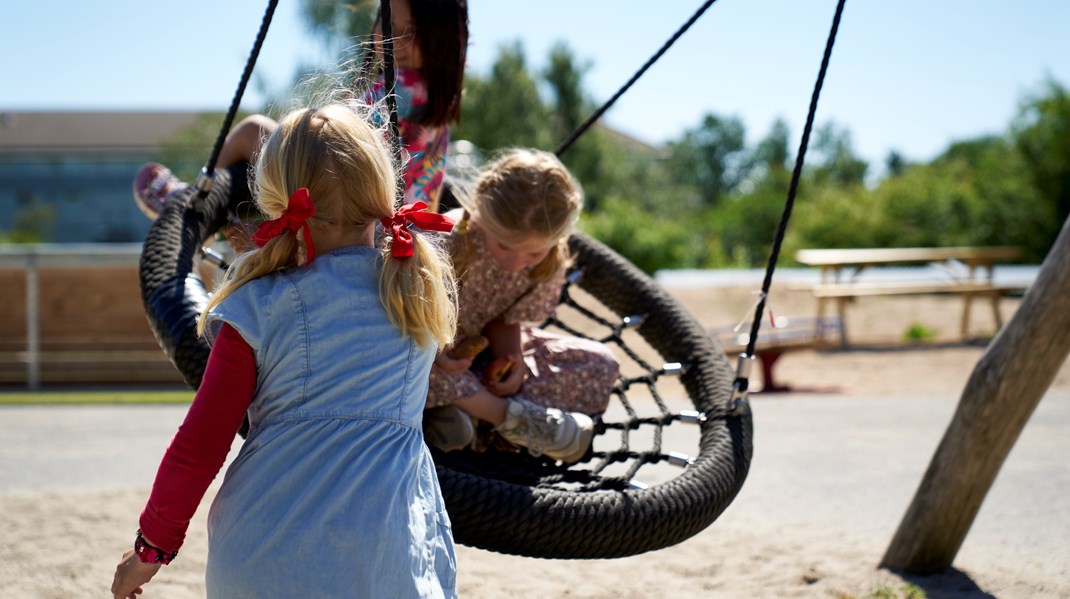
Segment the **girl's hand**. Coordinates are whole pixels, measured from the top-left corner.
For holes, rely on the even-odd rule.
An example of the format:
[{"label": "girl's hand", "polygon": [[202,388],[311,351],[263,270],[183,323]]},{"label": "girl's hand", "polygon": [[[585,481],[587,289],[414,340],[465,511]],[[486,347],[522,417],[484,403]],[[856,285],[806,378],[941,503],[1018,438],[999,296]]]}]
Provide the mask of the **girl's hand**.
[{"label": "girl's hand", "polygon": [[161,564],[145,564],[138,558],[133,549],[129,549],[124,555],[122,560],[117,566],[111,589],[114,599],[134,599],[143,592],[142,585],[150,581],[160,568]]},{"label": "girl's hand", "polygon": [[[521,356],[519,355],[510,355],[504,358],[508,363],[508,369],[505,373],[503,378],[497,379],[493,376],[488,376],[485,381],[485,387],[491,392],[501,397],[506,397],[514,395],[519,391],[527,375],[527,368]],[[494,369],[494,363],[492,363],[492,369]]]},{"label": "girl's hand", "polygon": [[434,365],[449,376],[458,376],[470,368],[474,359],[473,357],[461,358],[453,358],[446,352],[441,352],[435,359]]}]

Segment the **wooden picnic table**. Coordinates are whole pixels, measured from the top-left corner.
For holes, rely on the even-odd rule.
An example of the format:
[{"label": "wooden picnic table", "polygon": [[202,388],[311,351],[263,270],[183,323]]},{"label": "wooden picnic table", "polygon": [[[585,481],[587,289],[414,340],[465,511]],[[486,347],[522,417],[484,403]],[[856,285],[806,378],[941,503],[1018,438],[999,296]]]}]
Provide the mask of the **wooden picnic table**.
[{"label": "wooden picnic table", "polygon": [[[762,393],[788,392],[801,390],[799,388],[779,383],[774,376],[775,365],[782,355],[791,351],[820,349],[830,347],[834,344],[826,341],[828,334],[838,330],[840,325],[839,320],[835,318],[815,320],[811,318],[792,318],[778,317],[776,327],[767,326],[767,321],[761,324],[754,350],[754,355],[762,372],[763,382]],[[731,362],[745,350],[749,341],[752,322],[745,322],[738,325],[713,328],[709,331],[729,357]],[[828,392],[833,390],[821,389]]]},{"label": "wooden picnic table", "polygon": [[890,266],[955,261],[965,264],[969,270],[968,280],[976,279],[978,268],[982,269],[987,280],[992,280],[992,268],[996,263],[1013,262],[1022,256],[1021,247],[1009,246],[991,246],[986,247],[890,248],[830,249],[806,249],[796,252],[796,260],[804,265],[820,267],[822,283],[831,282],[848,282],[840,280],[844,270],[852,270],[850,280],[854,280],[863,269],[872,266]]},{"label": "wooden picnic table", "polygon": [[[1022,256],[1022,248],[1010,246],[985,247],[876,248],[840,249],[808,249],[797,251],[796,260],[802,264],[821,268],[821,282],[811,288],[817,302],[817,317],[822,319],[828,300],[836,300],[841,322],[841,344],[847,347],[846,305],[858,297],[888,295],[954,294],[962,296],[964,301],[961,329],[962,338],[968,338],[970,311],[974,297],[990,297],[997,329],[1003,325],[999,307],[999,298],[1025,289],[1023,285],[996,285],[993,281],[993,269],[995,264],[1015,261]],[[966,267],[965,273],[956,273],[949,268],[947,280],[903,280],[865,283],[859,281],[859,274],[867,268],[872,267],[957,262]]]}]

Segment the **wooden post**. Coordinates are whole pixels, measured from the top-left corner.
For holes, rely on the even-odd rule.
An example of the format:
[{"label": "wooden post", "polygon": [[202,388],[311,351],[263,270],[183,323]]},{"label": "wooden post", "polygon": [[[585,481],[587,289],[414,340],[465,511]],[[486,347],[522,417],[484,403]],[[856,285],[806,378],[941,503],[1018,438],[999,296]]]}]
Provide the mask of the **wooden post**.
[{"label": "wooden post", "polygon": [[916,573],[931,573],[949,568],[1002,465],[1030,416],[1070,353],[1070,223],[1068,219],[1010,322],[995,337],[975,367],[962,394],[958,407],[908,509],[881,562],[881,567]]},{"label": "wooden post", "polygon": [[31,248],[26,256],[25,284],[26,288],[26,326],[27,386],[30,391],[40,391],[40,306],[39,279],[37,248]]}]

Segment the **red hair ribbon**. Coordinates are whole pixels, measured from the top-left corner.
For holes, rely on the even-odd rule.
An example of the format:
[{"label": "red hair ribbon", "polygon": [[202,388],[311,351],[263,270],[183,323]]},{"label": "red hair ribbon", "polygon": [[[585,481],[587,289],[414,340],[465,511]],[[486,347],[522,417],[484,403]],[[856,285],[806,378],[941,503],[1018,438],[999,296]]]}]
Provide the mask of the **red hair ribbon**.
[{"label": "red hair ribbon", "polygon": [[310,231],[307,225],[307,220],[316,214],[316,210],[311,200],[309,188],[300,188],[291,195],[287,207],[278,218],[264,222],[259,226],[252,239],[258,247],[262,247],[268,242],[286,231],[290,231],[296,234],[302,227],[308,255],[306,263],[311,262],[315,255],[315,250]]},{"label": "red hair ribbon", "polygon": [[413,256],[413,239],[406,226],[406,222],[413,223],[421,229],[445,232],[451,231],[455,223],[452,219],[441,214],[426,212],[427,205],[421,201],[410,204],[404,205],[391,216],[380,221],[385,230],[389,230],[394,238],[391,251],[394,258],[405,258]]}]

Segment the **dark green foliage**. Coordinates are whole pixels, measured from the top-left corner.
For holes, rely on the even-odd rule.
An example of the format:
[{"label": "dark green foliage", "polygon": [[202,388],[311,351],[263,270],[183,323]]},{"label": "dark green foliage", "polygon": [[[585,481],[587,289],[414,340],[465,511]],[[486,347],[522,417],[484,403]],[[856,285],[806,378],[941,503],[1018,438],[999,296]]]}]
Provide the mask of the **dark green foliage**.
[{"label": "dark green foliage", "polygon": [[554,141],[549,123],[549,110],[539,94],[536,81],[528,71],[524,52],[519,43],[501,47],[498,58],[487,77],[481,77],[472,73],[466,73],[461,123],[453,131],[453,139],[466,139],[474,144],[487,155],[497,149],[522,146],[549,149]]},{"label": "dark green foliage", "polygon": [[632,202],[610,197],[605,200],[601,210],[585,214],[581,223],[581,228],[621,253],[642,270],[651,273],[658,269],[673,268],[690,268],[698,265],[697,257],[702,251],[701,237],[682,219],[664,219],[654,212],[648,211]]},{"label": "dark green foliage", "polygon": [[0,231],[0,243],[15,243],[28,244],[37,243],[55,238],[54,231],[57,215],[57,207],[34,198],[31,203],[20,206],[15,213],[9,229],[5,231]]},{"label": "dark green foliage", "polygon": [[1054,203],[1056,210],[1054,216],[1059,224],[1070,215],[1070,95],[1065,87],[1049,78],[1044,84],[1042,93],[1027,98],[1012,129],[1017,145],[1024,159],[1024,165],[1032,179],[1033,185],[1043,199]]},{"label": "dark green foliage", "polygon": [[753,166],[752,154],[745,149],[745,128],[741,120],[736,117],[723,118],[707,113],[699,127],[686,131],[679,141],[669,143],[669,153],[670,159],[666,165],[672,175],[683,183],[697,188],[704,205],[715,206],[725,197],[737,188],[748,176]]},{"label": "dark green foliage", "polygon": [[[181,129],[160,144],[160,161],[168,167],[181,180],[191,182],[195,179],[209,159],[224,118],[224,113],[206,113],[198,115],[193,123]],[[233,122],[238,122],[247,115],[239,112]]]},{"label": "dark green foliage", "polygon": [[817,127],[811,140],[812,144],[808,151],[807,162],[815,166],[810,173],[816,184],[822,186],[826,185],[839,186],[860,185],[864,183],[868,167],[867,163],[856,156],[853,149],[850,132],[834,123],[828,123],[823,126]]}]

